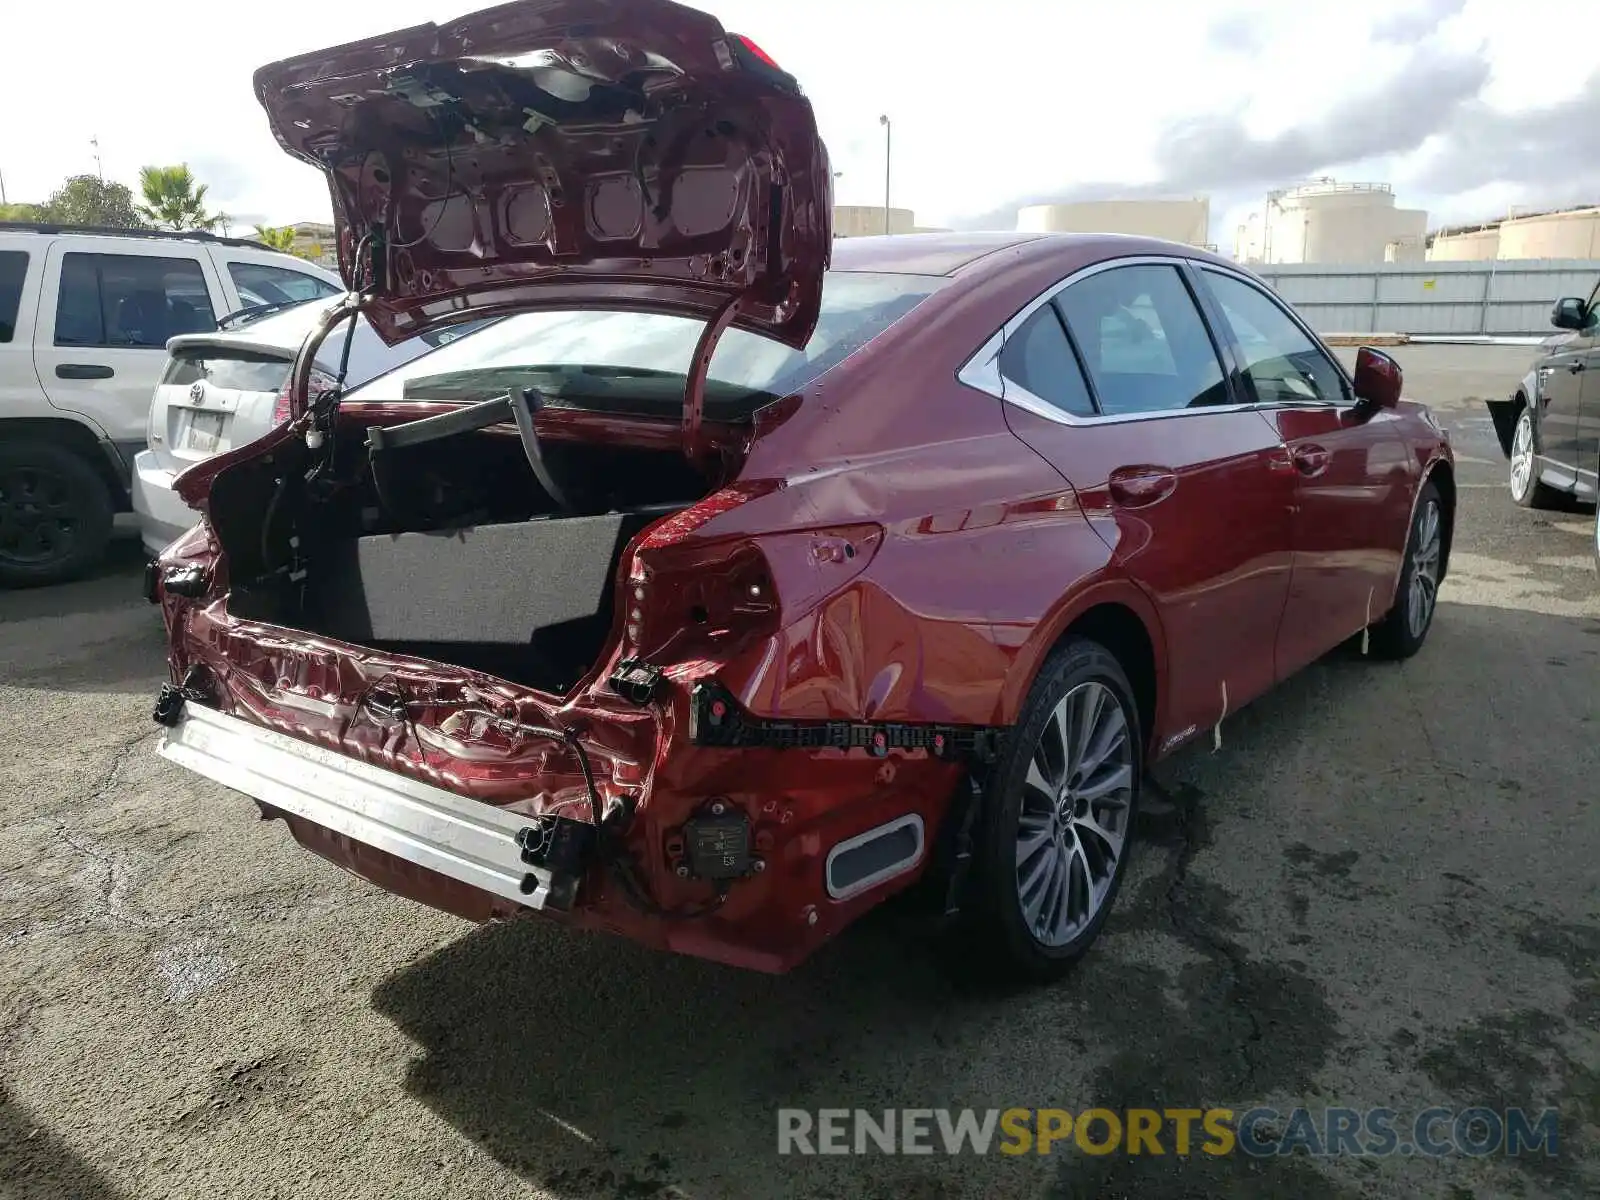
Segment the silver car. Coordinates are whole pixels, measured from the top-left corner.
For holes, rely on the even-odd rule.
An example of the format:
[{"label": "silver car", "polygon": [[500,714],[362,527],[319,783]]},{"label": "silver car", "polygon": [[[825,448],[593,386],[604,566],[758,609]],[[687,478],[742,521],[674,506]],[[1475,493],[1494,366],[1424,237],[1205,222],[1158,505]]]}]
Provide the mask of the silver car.
[{"label": "silver car", "polygon": [[[135,456],[131,499],[146,550],[155,556],[198,519],[171,486],[175,477],[194,463],[256,439],[288,418],[287,379],[294,357],[327,305],[312,299],[306,302],[267,304],[225,317],[217,331],[176,336],[167,343],[168,361],[153,394],[146,432],[147,448]],[[350,341],[345,387],[354,388],[482,325],[482,320],[389,346],[359,317]],[[343,327],[324,342],[316,360],[312,391],[334,384],[346,340]]]}]

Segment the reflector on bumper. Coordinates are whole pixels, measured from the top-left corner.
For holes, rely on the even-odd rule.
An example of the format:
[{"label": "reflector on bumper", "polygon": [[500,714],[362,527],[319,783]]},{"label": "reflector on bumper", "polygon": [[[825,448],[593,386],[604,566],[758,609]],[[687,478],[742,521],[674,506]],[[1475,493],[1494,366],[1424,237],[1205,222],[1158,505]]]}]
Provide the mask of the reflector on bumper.
[{"label": "reflector on bumper", "polygon": [[526,864],[517,834],[535,824],[532,820],[239,720],[198,704],[185,704],[174,725],[163,731],[157,753],[171,761],[277,809],[295,815],[427,869],[534,909],[543,908],[551,893],[550,871]]}]

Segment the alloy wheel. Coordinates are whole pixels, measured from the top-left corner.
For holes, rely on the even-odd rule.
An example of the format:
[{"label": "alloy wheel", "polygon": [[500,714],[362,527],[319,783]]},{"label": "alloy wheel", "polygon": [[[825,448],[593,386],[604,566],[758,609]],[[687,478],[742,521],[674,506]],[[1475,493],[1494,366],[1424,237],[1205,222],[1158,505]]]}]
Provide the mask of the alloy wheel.
[{"label": "alloy wheel", "polygon": [[1407,612],[1408,627],[1412,638],[1419,638],[1428,626],[1436,603],[1442,542],[1442,524],[1438,502],[1429,498],[1418,515],[1415,545],[1412,551],[1412,570]]},{"label": "alloy wheel", "polygon": [[1526,496],[1533,478],[1533,439],[1531,419],[1524,414],[1515,426],[1510,465],[1510,487],[1513,497],[1520,501]]},{"label": "alloy wheel", "polygon": [[1071,689],[1052,710],[1029,761],[1018,818],[1016,848],[1016,885],[1024,922],[1036,941],[1051,948],[1066,945],[1092,922],[1104,904],[1127,845],[1135,781],[1134,747],[1129,718],[1116,694],[1102,683],[1090,681]]}]

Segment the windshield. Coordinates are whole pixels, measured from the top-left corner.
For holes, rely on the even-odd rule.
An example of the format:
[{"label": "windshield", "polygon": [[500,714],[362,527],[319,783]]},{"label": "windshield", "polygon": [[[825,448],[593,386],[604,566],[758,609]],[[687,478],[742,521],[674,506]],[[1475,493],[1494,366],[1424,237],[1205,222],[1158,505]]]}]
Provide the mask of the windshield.
[{"label": "windshield", "polygon": [[[694,318],[600,310],[530,312],[501,320],[489,328],[457,340],[375,380],[349,397],[357,402],[434,399],[469,400],[518,386],[536,386],[557,400],[581,398],[587,405],[615,398],[621,407],[638,408],[640,404],[680,406],[691,358],[705,323]],[[943,277],[832,271],[825,276],[819,323],[804,351],[796,351],[759,335],[733,329],[720,339],[709,367],[706,400],[708,415],[730,416],[803,387],[899,319],[945,282]]]}]

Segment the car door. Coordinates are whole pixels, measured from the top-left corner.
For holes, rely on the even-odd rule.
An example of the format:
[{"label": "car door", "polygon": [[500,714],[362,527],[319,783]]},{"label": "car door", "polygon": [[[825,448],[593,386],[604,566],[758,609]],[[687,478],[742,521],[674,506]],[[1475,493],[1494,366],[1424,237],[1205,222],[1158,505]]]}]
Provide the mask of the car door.
[{"label": "car door", "polygon": [[223,293],[209,258],[198,244],[111,237],[73,238],[54,240],[48,252],[40,317],[35,329],[34,362],[51,405],[81,415],[100,427],[128,458],[143,446],[152,394],[166,362],[166,341],[176,334],[214,329]]},{"label": "car door", "polygon": [[1279,679],[1303,667],[1382,616],[1392,600],[1409,527],[1415,470],[1393,411],[1358,408],[1345,373],[1289,308],[1253,279],[1209,265],[1199,272],[1247,394],[1276,428],[1293,464],[1295,487],[1292,527],[1293,569],[1275,655]]},{"label": "car door", "polygon": [[[1573,463],[1578,495],[1590,500],[1600,499],[1600,284],[1588,299],[1586,328],[1566,347],[1580,356],[1577,361],[1583,369],[1575,373],[1581,381],[1578,413],[1575,426]],[[1566,372],[1569,376],[1574,373],[1569,365]]]},{"label": "car door", "polygon": [[1169,744],[1210,725],[1270,687],[1274,678],[1273,647],[1288,588],[1293,474],[1273,427],[1238,402],[1191,289],[1186,269],[1178,260],[1124,259],[1082,272],[1014,321],[999,358],[1008,421],[1016,435],[1055,466],[1075,490],[1086,514],[1110,544],[1116,559],[1157,605],[1168,649],[1166,719]]},{"label": "car door", "polygon": [[1544,360],[1536,419],[1538,453],[1544,458],[1551,475],[1544,481],[1552,486],[1571,489],[1583,456],[1583,436],[1580,419],[1580,406],[1586,389],[1591,395],[1600,396],[1600,386],[1586,380],[1595,367],[1592,358],[1600,337],[1600,312],[1595,311],[1600,298],[1600,284],[1589,296],[1587,308],[1587,325]]}]

